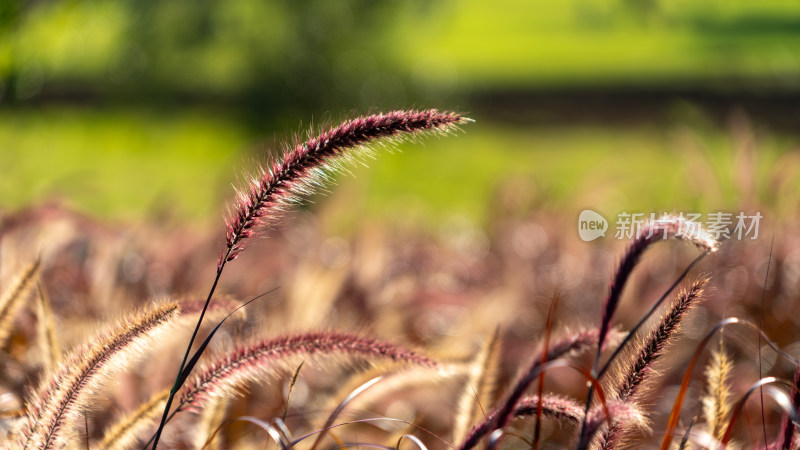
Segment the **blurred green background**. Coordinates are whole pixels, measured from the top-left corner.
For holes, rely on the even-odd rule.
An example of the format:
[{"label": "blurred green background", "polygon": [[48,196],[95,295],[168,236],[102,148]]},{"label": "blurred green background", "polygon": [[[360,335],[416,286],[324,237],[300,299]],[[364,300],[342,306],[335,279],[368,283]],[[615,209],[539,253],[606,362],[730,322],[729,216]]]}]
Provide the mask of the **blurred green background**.
[{"label": "blurred green background", "polygon": [[795,215],[798,203],[797,148],[800,112],[800,2],[785,0],[652,0],[375,1],[131,0],[99,1],[55,0],[2,0],[0,8],[0,209],[8,211],[54,199],[91,214],[116,220],[156,217],[217,223],[238,176],[294,136],[304,136],[309,128],[366,112],[407,107],[455,109],[477,120],[460,135],[403,145],[401,153],[385,154],[341,180],[326,205],[347,210],[343,224],[365,216],[394,220],[398,215],[431,224],[454,215],[485,223],[495,215],[537,210],[576,214],[582,206],[604,211],[730,210],[745,205],[766,205],[781,215]]}]

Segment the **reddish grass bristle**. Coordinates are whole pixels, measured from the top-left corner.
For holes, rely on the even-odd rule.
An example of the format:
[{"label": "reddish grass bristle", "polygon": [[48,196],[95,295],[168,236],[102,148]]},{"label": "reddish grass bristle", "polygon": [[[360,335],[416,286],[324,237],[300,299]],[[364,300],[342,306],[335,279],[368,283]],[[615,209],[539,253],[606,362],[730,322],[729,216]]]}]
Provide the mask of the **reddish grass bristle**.
[{"label": "reddish grass bristle", "polygon": [[377,360],[390,361],[428,367],[438,367],[437,361],[396,345],[350,334],[330,332],[318,332],[256,341],[239,346],[219,360],[209,365],[185,386],[175,411],[199,409],[207,399],[237,390],[243,382],[259,374],[269,373],[290,357],[300,355],[311,356],[321,354],[340,356],[346,359]]},{"label": "reddish grass bristle", "polygon": [[243,251],[245,241],[256,233],[260,225],[270,219],[269,214],[277,212],[284,206],[295,202],[298,198],[316,190],[322,183],[325,174],[342,160],[353,155],[349,151],[357,149],[374,140],[389,138],[400,138],[427,132],[445,133],[454,129],[468,120],[458,114],[431,109],[422,111],[402,110],[356,118],[345,122],[303,142],[298,144],[279,161],[270,163],[247,189],[239,192],[236,205],[226,223],[226,251],[220,258],[218,264],[235,259]]}]

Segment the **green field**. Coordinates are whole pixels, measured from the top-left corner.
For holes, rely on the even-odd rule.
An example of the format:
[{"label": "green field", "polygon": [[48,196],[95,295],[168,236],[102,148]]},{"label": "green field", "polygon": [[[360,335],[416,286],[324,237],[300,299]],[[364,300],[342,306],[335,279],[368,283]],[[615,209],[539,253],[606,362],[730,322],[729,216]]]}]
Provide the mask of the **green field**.
[{"label": "green field", "polygon": [[[706,210],[735,208],[743,198],[736,178],[737,142],[730,132],[701,121],[619,127],[580,125],[506,127],[478,117],[476,121],[463,127],[463,132],[452,136],[423,138],[420,142],[402,144],[400,152],[388,153],[378,149],[376,158],[363,161],[370,167],[353,167],[351,176],[343,175],[328,200],[345,215],[368,215],[384,219],[398,216],[435,222],[456,214],[484,223],[504,197],[523,195],[510,201],[523,209],[571,210],[586,207],[612,212],[627,208],[641,211]],[[103,112],[67,109],[6,113],[0,116],[0,164],[5,168],[0,187],[4,208],[12,209],[51,199],[61,199],[81,210],[113,219],[163,216],[196,220],[218,220],[238,176],[255,167],[285,132],[266,129],[259,135],[229,119],[214,118],[208,113],[197,112],[181,116],[148,114],[116,110]],[[793,147],[792,137],[762,131],[757,136],[758,151],[755,170],[761,181],[754,188],[759,192],[766,190],[777,159]],[[780,201],[790,206],[793,195]]]}]

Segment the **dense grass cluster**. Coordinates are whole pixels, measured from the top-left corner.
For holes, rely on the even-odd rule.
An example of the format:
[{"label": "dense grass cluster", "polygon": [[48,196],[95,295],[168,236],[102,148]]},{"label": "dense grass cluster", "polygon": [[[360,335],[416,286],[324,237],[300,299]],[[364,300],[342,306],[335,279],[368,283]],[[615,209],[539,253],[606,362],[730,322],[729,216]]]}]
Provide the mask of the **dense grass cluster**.
[{"label": "dense grass cluster", "polygon": [[[666,215],[640,228],[614,265],[618,249],[585,244],[578,253],[558,241],[565,237],[558,219],[517,219],[498,225],[494,236],[451,229],[458,239],[431,244],[431,239],[366,229],[353,241],[321,237],[308,217],[294,216],[280,227],[277,215],[321,187],[342,164],[390,142],[426,134],[451,132],[469,120],[458,114],[427,110],[377,114],[350,120],[299,143],[258,172],[232,205],[223,239],[188,230],[147,229],[138,238],[56,207],[33,208],[5,218],[0,233],[4,270],[18,275],[4,280],[0,305],[0,343],[7,350],[0,362],[4,390],[2,428],[6,446],[16,448],[109,448],[262,447],[271,440],[279,447],[322,448],[355,446],[445,448],[565,446],[608,449],[659,443],[662,448],[795,447],[800,370],[790,348],[796,327],[780,312],[798,309],[796,264],[789,241],[776,252],[762,244],[724,243],[681,216]],[[754,308],[739,315],[717,314],[736,301]],[[253,239],[270,227],[273,240]],[[758,276],[745,276],[758,260]],[[207,296],[193,295],[210,282]],[[224,242],[215,258],[213,242]],[[671,241],[693,243],[693,251]],[[763,321],[778,324],[763,332]]]}]

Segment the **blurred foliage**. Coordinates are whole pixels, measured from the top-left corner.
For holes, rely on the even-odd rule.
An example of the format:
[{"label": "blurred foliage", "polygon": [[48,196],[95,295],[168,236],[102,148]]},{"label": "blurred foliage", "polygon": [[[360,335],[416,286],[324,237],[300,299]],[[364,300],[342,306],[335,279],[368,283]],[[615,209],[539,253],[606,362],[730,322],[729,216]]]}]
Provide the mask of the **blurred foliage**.
[{"label": "blurred foliage", "polygon": [[[69,199],[75,207],[117,217],[171,210],[194,217],[208,217],[231,192],[227,185],[251,160],[234,155],[275,147],[276,138],[354,113],[413,105],[457,109],[479,119],[461,138],[425,142],[429,149],[410,148],[402,157],[380,157],[374,171],[358,171],[357,188],[343,190],[374,212],[419,206],[436,216],[446,209],[481,220],[508,178],[534,179],[532,189],[551,204],[618,201],[630,207],[732,207],[744,195],[734,189],[737,168],[730,168],[736,140],[730,130],[730,107],[743,99],[762,101],[761,111],[744,110],[752,118],[761,177],[796,144],[797,114],[792,108],[800,90],[800,3],[783,0],[744,1],[574,0],[553,3],[542,0],[399,2],[343,1],[156,0],[6,0],[0,3],[0,162],[6,170],[0,182],[1,207],[11,208],[53,197]],[[705,182],[692,167],[709,158],[716,174]],[[721,104],[711,113],[692,103],[694,97]],[[566,92],[565,96],[544,104],[537,95]],[[606,95],[588,109],[583,101],[595,94]],[[621,100],[626,96],[636,97],[633,106]],[[137,182],[147,172],[148,183]]]},{"label": "blurred foliage", "polygon": [[159,103],[190,100],[210,102],[220,101],[275,115],[291,110],[315,111],[354,107],[380,107],[508,86],[527,88],[579,85],[652,85],[698,83],[706,89],[737,88],[796,90],[800,85],[800,3],[785,0],[743,1],[574,0],[555,3],[541,0],[508,0],[498,4],[477,0],[425,2],[315,1],[180,0],[174,1],[40,1],[6,0],[0,8],[0,75],[6,101],[30,99],[39,96],[108,97]]},{"label": "blurred foliage", "polygon": [[[796,91],[800,84],[800,3],[782,0],[748,1],[693,0],[666,1],[652,0],[579,0],[556,2],[541,0],[514,0],[499,4],[483,1],[449,2],[424,19],[404,17],[405,22],[397,22],[393,41],[405,43],[396,46],[398,57],[406,65],[425,60],[437,67],[417,66],[420,77],[447,84],[457,76],[464,89],[491,89],[503,86],[551,88],[555,87],[624,85],[629,88],[691,84],[695,87],[712,90],[741,88]],[[417,32],[407,33],[412,26]],[[420,59],[423,50],[427,59]]]},{"label": "blurred foliage", "polygon": [[[314,206],[335,209],[340,233],[353,229],[365,214],[431,226],[458,215],[485,224],[493,217],[520,216],[531,210],[573,212],[589,207],[614,215],[622,208],[635,211],[705,211],[730,210],[755,202],[784,217],[793,217],[800,202],[800,157],[792,152],[797,140],[745,120],[720,126],[684,111],[679,118],[635,126],[578,124],[542,125],[523,128],[497,124],[482,116],[455,136],[424,139],[401,146],[402,153],[390,154],[382,150],[343,177],[326,200]],[[231,183],[241,184],[236,176],[253,170],[264,158],[243,155],[267,152],[265,146],[253,144],[260,136],[230,118],[216,117],[206,111],[195,111],[178,116],[126,109],[109,109],[66,113],[61,108],[0,112],[0,165],[6,170],[0,181],[0,197],[5,207],[17,208],[49,198],[65,200],[74,208],[116,218],[135,218],[144,213],[152,217],[209,221],[218,226],[224,203],[233,197]]]},{"label": "blurred foliage", "polygon": [[237,169],[252,164],[236,154],[247,144],[243,130],[234,123],[200,114],[184,114],[179,117],[156,117],[146,112],[110,110],[66,114],[60,109],[47,110],[0,112],[0,162],[5,174],[0,180],[0,195],[4,207],[17,208],[46,199],[65,201],[73,207],[112,217],[132,219],[147,213],[151,216],[167,215],[173,218],[182,216],[193,219],[219,219],[220,205],[232,194],[229,185]]},{"label": "blurred foliage", "polygon": [[7,101],[52,96],[119,100],[159,104],[188,101],[230,104],[256,112],[273,114],[301,108],[319,110],[321,105],[333,105],[363,97],[364,103],[373,106],[380,101],[369,90],[383,91],[381,68],[387,64],[380,37],[381,31],[400,7],[391,2],[347,1],[338,2],[246,1],[96,1],[16,2],[12,1],[3,10],[0,71]]}]

